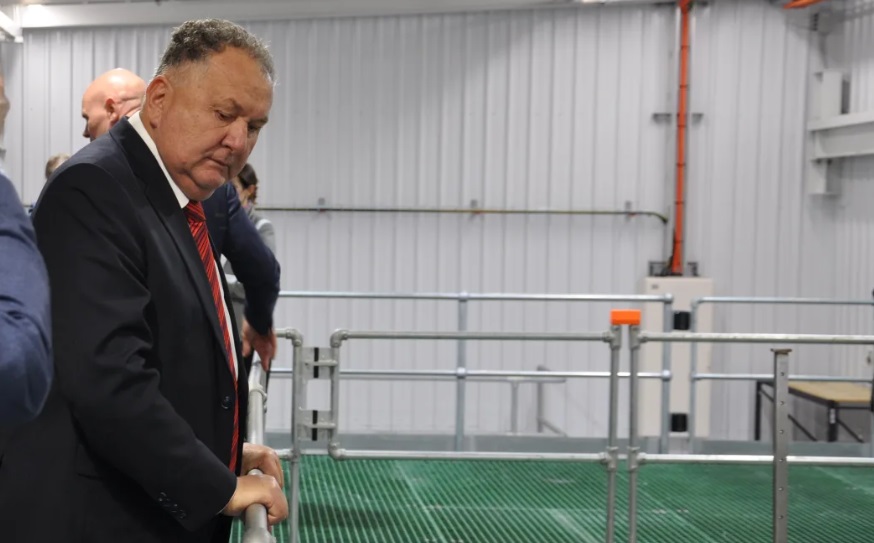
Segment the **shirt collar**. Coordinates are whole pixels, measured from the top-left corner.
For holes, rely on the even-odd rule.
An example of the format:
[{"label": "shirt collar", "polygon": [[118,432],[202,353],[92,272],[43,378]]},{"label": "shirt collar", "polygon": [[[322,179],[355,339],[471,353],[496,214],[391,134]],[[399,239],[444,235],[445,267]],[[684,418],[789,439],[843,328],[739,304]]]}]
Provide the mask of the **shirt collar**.
[{"label": "shirt collar", "polygon": [[145,143],[157,161],[167,180],[179,204],[180,208],[184,208],[188,205],[189,200],[170,176],[161,158],[154,141],[146,129],[138,111],[129,117],[129,122]]}]

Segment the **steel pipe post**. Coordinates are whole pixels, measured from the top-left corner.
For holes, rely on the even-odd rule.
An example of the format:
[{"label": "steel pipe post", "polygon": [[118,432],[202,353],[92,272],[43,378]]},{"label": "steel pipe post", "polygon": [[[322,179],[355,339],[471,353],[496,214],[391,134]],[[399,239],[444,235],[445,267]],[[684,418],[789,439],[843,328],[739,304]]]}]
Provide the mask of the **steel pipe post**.
[{"label": "steel pipe post", "polygon": [[607,512],[606,543],[615,543],[616,489],[616,474],[618,467],[618,421],[619,399],[619,359],[622,342],[621,337],[621,327],[612,325],[611,330],[613,337],[610,343],[610,373],[608,419],[608,444],[606,454],[606,466],[608,478],[607,483]]},{"label": "steel pipe post", "polygon": [[519,404],[519,381],[510,381],[511,391],[511,434],[516,435],[518,434]]},{"label": "steel pipe post", "polygon": [[774,349],[774,398],[773,423],[773,543],[788,543],[788,450],[790,426],[789,421],[788,356],[791,351],[787,349]]},{"label": "steel pipe post", "polygon": [[[659,453],[667,453],[669,448],[670,416],[671,382],[670,376],[672,372],[671,353],[671,345],[666,342],[662,344],[663,371],[661,402],[661,426],[659,440]],[[673,296],[667,295],[670,298],[664,302],[663,319],[663,329],[666,333],[673,331]]]},{"label": "steel pipe post", "polygon": [[[538,434],[543,433],[544,429],[544,422],[543,424],[545,409],[544,383],[540,381],[536,383],[536,430]],[[540,365],[537,368],[538,371],[544,371],[548,369],[544,366]],[[874,439],[872,439],[872,443],[874,443]]]},{"label": "steel pipe post", "polygon": [[[455,413],[456,417],[455,430],[455,451],[462,451],[464,447],[464,442],[466,410],[466,385],[464,377],[464,372],[467,367],[467,357],[466,344],[464,339],[458,339],[457,344],[457,359],[456,368],[457,372],[456,395],[456,406]],[[468,329],[468,299],[466,294],[462,293],[458,300],[458,311],[457,328],[459,332],[466,332]]]},{"label": "steel pipe post", "polygon": [[629,518],[628,539],[629,543],[637,543],[637,491],[638,487],[637,478],[638,474],[639,434],[638,424],[639,420],[639,380],[637,376],[639,365],[640,342],[638,336],[640,327],[632,325],[629,329],[630,357],[629,404],[629,430],[627,467],[629,474],[628,514]]},{"label": "steel pipe post", "polygon": [[[693,377],[697,374],[698,358],[698,343],[689,344],[690,354],[690,372],[689,395],[689,405],[687,417],[689,444],[689,449],[692,454],[697,454],[697,448],[696,430],[697,420],[697,380]],[[695,333],[697,330],[697,308],[698,300],[692,300],[691,305],[689,329],[690,333]]]},{"label": "steel pipe post", "polygon": [[291,501],[288,522],[288,530],[291,543],[298,543],[299,533],[300,471],[301,449],[298,438],[298,420],[302,407],[299,402],[302,396],[300,392],[300,385],[302,373],[303,347],[303,338],[297,330],[292,330],[289,336],[293,344],[292,401],[291,425],[292,429],[292,435],[290,455],[291,495]]},{"label": "steel pipe post", "polygon": [[869,456],[874,457],[874,410],[868,414],[869,422]]}]

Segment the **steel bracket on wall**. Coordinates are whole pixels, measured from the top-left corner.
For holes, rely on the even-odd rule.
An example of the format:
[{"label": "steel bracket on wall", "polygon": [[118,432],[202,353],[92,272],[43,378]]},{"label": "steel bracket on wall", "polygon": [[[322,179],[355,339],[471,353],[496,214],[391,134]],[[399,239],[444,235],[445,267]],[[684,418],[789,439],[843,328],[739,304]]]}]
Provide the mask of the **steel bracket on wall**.
[{"label": "steel bracket on wall", "polygon": [[807,129],[805,176],[808,194],[821,195],[837,195],[840,191],[838,176],[833,171],[841,159],[870,155],[874,155],[874,111],[854,113],[844,113],[845,80],[842,73],[834,69],[814,73],[812,77]]}]

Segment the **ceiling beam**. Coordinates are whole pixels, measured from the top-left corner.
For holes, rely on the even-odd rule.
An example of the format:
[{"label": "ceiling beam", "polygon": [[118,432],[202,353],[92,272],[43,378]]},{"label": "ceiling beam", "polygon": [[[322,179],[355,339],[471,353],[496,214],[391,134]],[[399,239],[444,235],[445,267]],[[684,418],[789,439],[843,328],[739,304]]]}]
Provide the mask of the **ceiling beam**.
[{"label": "ceiling beam", "polygon": [[22,27],[18,24],[4,12],[0,11],[0,32],[5,39],[21,43],[23,41],[22,32]]},{"label": "ceiling beam", "polygon": [[103,2],[87,4],[33,4],[18,7],[18,17],[22,29],[85,27],[163,24],[177,24],[187,20],[208,16],[236,21],[254,21],[366,16],[383,16],[446,13],[551,7],[620,4],[670,3],[674,0],[418,0],[259,0],[228,2],[199,0],[155,2]]},{"label": "ceiling beam", "polygon": [[334,17],[398,15],[464,11],[478,11],[500,9],[529,8],[556,4],[555,0],[444,0],[440,2],[429,0],[263,0],[223,2],[199,0],[167,1],[159,4],[151,2],[117,2],[71,5],[29,5],[21,8],[21,27],[25,29],[67,27],[165,24],[177,24],[187,20],[201,18],[206,16],[237,21],[255,21]]}]

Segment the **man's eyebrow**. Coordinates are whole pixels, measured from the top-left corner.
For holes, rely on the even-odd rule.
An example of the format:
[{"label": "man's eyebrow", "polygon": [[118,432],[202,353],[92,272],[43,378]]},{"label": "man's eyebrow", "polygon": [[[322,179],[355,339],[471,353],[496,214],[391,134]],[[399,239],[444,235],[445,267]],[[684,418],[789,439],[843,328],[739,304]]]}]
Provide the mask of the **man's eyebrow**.
[{"label": "man's eyebrow", "polygon": [[217,102],[217,107],[228,108],[234,111],[238,111],[242,108],[236,100],[232,99],[225,99]]},{"label": "man's eyebrow", "polygon": [[[237,114],[242,111],[243,107],[233,98],[229,98],[224,100],[223,100],[218,103],[219,107],[227,107]],[[263,126],[268,123],[269,118],[266,116],[264,117],[250,120],[250,124],[254,124]]]}]

